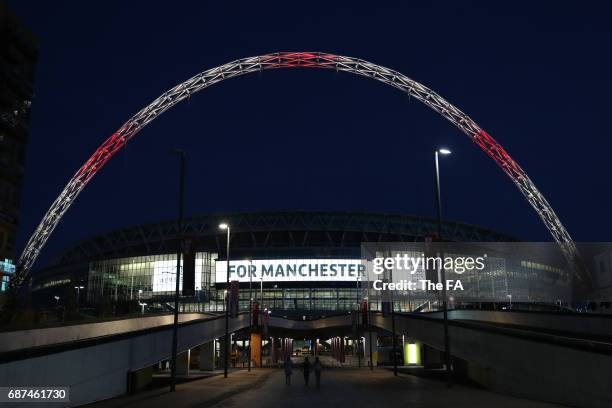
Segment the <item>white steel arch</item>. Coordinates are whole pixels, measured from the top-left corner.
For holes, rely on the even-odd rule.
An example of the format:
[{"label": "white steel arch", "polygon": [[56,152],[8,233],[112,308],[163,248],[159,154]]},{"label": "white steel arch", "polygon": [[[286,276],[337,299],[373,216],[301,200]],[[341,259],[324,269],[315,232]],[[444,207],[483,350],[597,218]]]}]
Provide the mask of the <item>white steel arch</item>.
[{"label": "white steel arch", "polygon": [[437,112],[461,130],[489,156],[494,160],[511,179],[534,209],[561,248],[570,265],[575,266],[577,261],[577,250],[574,242],[550,205],[524,171],[507,153],[503,147],[469,117],[432,90],[396,71],[360,59],[317,52],[280,52],[265,55],[240,59],[202,72],[168,90],[125,122],[112,136],[108,138],[78,170],[55,200],[28,241],[18,261],[16,276],[11,281],[11,286],[21,285],[49,237],[65,213],[86,185],[111,157],[144,127],[164,112],[193,94],[226,79],[268,69],[285,68],[321,68],[347,72],[370,78],[396,88],[423,103]]}]

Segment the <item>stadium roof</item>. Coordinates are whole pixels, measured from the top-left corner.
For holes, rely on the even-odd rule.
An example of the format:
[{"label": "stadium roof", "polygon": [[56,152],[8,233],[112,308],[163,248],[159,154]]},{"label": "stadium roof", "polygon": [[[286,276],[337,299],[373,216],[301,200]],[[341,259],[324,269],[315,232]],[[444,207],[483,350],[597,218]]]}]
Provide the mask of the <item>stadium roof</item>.
[{"label": "stadium roof", "polygon": [[[211,215],[189,218],[184,221],[184,235],[200,250],[215,252],[224,252],[225,236],[218,226],[221,221],[228,222],[231,226],[232,250],[244,251],[279,250],[306,248],[359,248],[362,242],[406,242],[423,241],[426,236],[437,236],[437,222],[433,219],[411,216],[356,212],[316,211],[283,211],[277,212],[232,213]],[[132,226],[99,235],[82,241],[61,255],[56,264],[87,262],[98,259],[176,252],[177,248],[178,229],[176,220]],[[515,242],[517,238],[478,226],[454,221],[444,221],[442,231],[444,240],[463,242]]]}]

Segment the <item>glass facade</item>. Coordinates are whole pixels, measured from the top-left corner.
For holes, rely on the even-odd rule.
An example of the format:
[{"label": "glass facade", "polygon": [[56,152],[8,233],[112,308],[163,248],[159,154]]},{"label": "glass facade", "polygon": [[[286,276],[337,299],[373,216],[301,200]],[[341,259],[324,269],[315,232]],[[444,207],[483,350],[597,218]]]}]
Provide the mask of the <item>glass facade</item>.
[{"label": "glass facade", "polygon": [[0,292],[6,291],[8,287],[8,283],[10,278],[15,272],[15,266],[11,259],[0,260],[0,272],[2,278],[0,282]]},{"label": "glass facade", "polygon": [[[176,281],[176,254],[157,255],[111,259],[92,262],[89,265],[87,296],[88,303],[95,304],[104,301],[130,301],[147,302],[148,309],[162,309],[173,298]],[[260,303],[262,309],[293,311],[305,310],[346,311],[354,309],[358,301],[363,294],[363,289],[351,288],[294,288],[262,287],[259,281],[253,281],[251,290],[244,283],[239,292],[239,310],[248,310],[250,295]],[[215,282],[216,253],[198,252],[195,258],[195,296],[181,299],[181,310],[187,312],[220,312],[224,310],[224,288],[218,288]],[[179,286],[181,296],[183,279],[181,261],[181,272]]]},{"label": "glass facade", "polygon": [[[176,282],[176,254],[154,255],[103,260],[90,263],[87,290],[87,301],[91,304],[122,301],[139,302],[149,312],[170,310]],[[516,262],[500,258],[489,257],[485,270],[453,276],[447,275],[447,279],[461,279],[465,289],[450,296],[451,305],[463,302],[549,301],[551,294],[565,300],[570,292],[567,276],[562,270],[545,265],[526,261]],[[367,296],[367,281],[357,279],[353,282],[262,282],[258,279],[252,281],[250,290],[248,282],[241,282],[239,294],[239,310],[248,311],[250,296],[259,303],[261,310],[266,308],[280,314],[319,312],[326,313],[336,313],[354,310],[362,299]],[[224,308],[225,283],[216,283],[216,253],[198,252],[195,256],[195,295],[181,298],[181,310],[187,312],[222,312]],[[416,310],[426,304],[431,305],[438,301],[439,294],[425,290],[398,291],[394,301],[396,311],[406,312]],[[381,299],[369,295],[371,311],[382,310]],[[415,281],[426,279],[425,269],[421,268],[408,278]],[[414,252],[410,256],[422,256],[422,253]],[[179,284],[182,290],[182,271]]]},{"label": "glass facade", "polygon": [[[500,257],[488,256],[482,270],[465,271],[460,274],[447,270],[445,276],[447,280],[461,280],[462,290],[453,291],[448,294],[451,305],[455,304],[472,302],[529,302],[527,303],[569,301],[571,297],[571,285],[569,274],[562,269],[552,266],[524,260],[519,261]],[[438,301],[438,295],[434,292],[421,289],[419,282],[428,278],[424,266],[419,266],[414,273],[404,274],[396,270],[387,271],[379,278],[385,278],[389,281],[397,281],[401,279],[414,282],[417,289],[409,291],[394,291],[396,310],[407,311],[419,306],[425,302]],[[394,257],[405,254],[409,257],[423,258],[426,254],[416,251],[390,251],[388,255],[378,251],[377,257]],[[465,257],[465,254],[447,253],[445,257],[456,258]],[[373,310],[379,310],[376,297],[371,300]],[[440,282],[439,275],[435,280]]]},{"label": "glass facade", "polygon": [[[151,299],[166,300],[174,295],[176,280],[177,254],[162,254],[156,255],[111,259],[91,262],[89,266],[87,297],[88,302],[96,303],[103,299],[118,301],[123,300],[138,300]],[[197,252],[195,258],[195,300],[200,301],[210,300],[215,287],[211,285],[211,277],[214,278],[214,261],[218,255],[213,253],[203,252]],[[183,287],[182,260],[179,284],[179,288]]]}]

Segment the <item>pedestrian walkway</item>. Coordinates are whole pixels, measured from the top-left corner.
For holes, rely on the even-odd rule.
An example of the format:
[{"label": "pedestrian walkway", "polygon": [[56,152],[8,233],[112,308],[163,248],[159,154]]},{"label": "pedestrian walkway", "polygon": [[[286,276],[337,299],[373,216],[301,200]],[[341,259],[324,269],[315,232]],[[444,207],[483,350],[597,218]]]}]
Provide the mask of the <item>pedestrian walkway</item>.
[{"label": "pedestrian walkway", "polygon": [[391,407],[450,407],[454,408],[465,407],[473,408],[480,407],[512,408],[521,407],[537,408],[554,407],[554,405],[515,398],[469,387],[457,386],[448,390],[444,382],[430,380],[409,375],[394,377],[392,371],[380,368],[373,371],[365,368],[361,369],[340,368],[323,371],[321,388],[317,389],[313,386],[314,378],[311,379],[309,388],[305,387],[301,371],[295,369],[291,386],[285,386],[282,373],[279,372],[268,379],[260,386],[232,396],[214,405],[215,408],[230,407],[281,407],[286,408],[311,407],[375,407],[380,406]]},{"label": "pedestrian walkway", "polygon": [[87,405],[87,407],[102,408],[137,408],[141,407],[154,408],[209,407],[233,395],[243,393],[252,388],[261,386],[270,376],[277,374],[278,370],[268,369],[260,369],[249,372],[245,370],[236,370],[230,371],[229,377],[225,378],[221,375],[216,375],[206,378],[178,384],[175,392],[171,393],[167,387],[143,391],[133,395],[116,398]]},{"label": "pedestrian walkway", "polygon": [[153,408],[210,407],[221,408],[226,407],[271,408],[330,407],[336,408],[349,407],[429,407],[476,408],[480,407],[513,408],[519,407],[534,408],[551,408],[555,405],[506,396],[475,388],[457,385],[449,390],[444,382],[404,374],[394,377],[391,370],[378,368],[373,371],[366,369],[337,368],[325,370],[322,377],[322,386],[318,390],[314,385],[314,377],[311,377],[310,386],[305,388],[302,373],[299,369],[295,369],[291,386],[286,386],[282,370],[270,369],[262,369],[254,370],[250,373],[242,370],[231,373],[228,379],[219,376],[178,385],[176,393],[168,393],[167,389],[147,392],[134,396],[115,399],[93,405],[95,407],[142,407]]}]

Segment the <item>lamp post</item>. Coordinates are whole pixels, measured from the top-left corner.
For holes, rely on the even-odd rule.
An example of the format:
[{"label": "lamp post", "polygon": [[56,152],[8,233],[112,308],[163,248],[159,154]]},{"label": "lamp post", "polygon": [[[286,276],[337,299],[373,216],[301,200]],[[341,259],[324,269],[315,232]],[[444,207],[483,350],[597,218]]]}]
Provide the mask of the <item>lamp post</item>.
[{"label": "lamp post", "polygon": [[145,306],[147,306],[147,303],[142,303],[141,300],[141,296],[144,290],[140,289],[138,291],[138,303],[141,308],[141,314],[144,314]]},{"label": "lamp post", "polygon": [[[445,270],[444,265],[441,265],[441,278],[443,285],[443,316],[444,338],[444,346],[445,360],[447,379],[447,386],[451,388],[452,384],[451,359],[450,352],[450,341],[449,334],[448,311]],[[438,239],[440,243],[442,240],[442,227],[441,204],[440,174],[439,169],[439,155],[447,155],[452,154],[450,150],[443,148],[435,150],[436,191],[437,212],[438,230]]]},{"label": "lamp post", "polygon": [[248,270],[249,276],[249,300],[250,298],[249,305],[249,339],[248,362],[248,371],[251,372],[251,354],[252,346],[251,342],[252,338],[252,333],[253,327],[252,329],[253,318],[252,314],[253,310],[252,279],[252,261],[253,260],[249,259],[249,272]]},{"label": "lamp post", "polygon": [[[268,339],[270,347],[270,366],[271,368],[272,360],[271,360],[273,348],[273,339],[274,338],[270,337]],[[267,326],[269,323],[269,319],[271,315],[272,311],[270,310],[268,310],[268,314],[266,324]],[[267,329],[266,332],[267,335],[269,333]],[[260,353],[260,358],[262,355],[262,353]]]},{"label": "lamp post", "polygon": [[358,368],[361,368],[360,342],[361,337],[359,332],[360,326],[359,321],[359,317],[361,312],[360,301],[360,292],[359,288],[360,276],[360,272],[358,272],[356,283],[356,317],[357,321],[356,326],[357,326],[356,335],[356,344],[354,347],[358,357]]},{"label": "lamp post", "polygon": [[[260,355],[259,364],[260,368],[263,367],[263,335],[265,331],[265,321],[267,313],[267,308],[265,308],[261,314],[261,320],[260,324],[261,328],[260,339],[260,346],[261,344],[260,351]],[[262,300],[262,304],[263,306],[263,302]]]},{"label": "lamp post", "polygon": [[171,376],[170,391],[174,393],[176,386],[176,376],[178,332],[179,298],[181,261],[183,241],[183,224],[184,202],[184,190],[185,168],[186,156],[184,151],[179,149],[174,149],[174,153],[180,156],[179,186],[179,208],[177,224],[178,243],[177,246],[177,256],[174,299],[174,313],[173,328],[172,345],[171,368]]},{"label": "lamp post", "polygon": [[[398,368],[397,355],[396,346],[397,348],[396,339],[396,330],[395,321],[394,300],[393,293],[391,290],[390,297],[391,301],[390,302],[391,311],[392,329],[392,340],[393,358],[394,376],[398,376]],[[389,281],[393,283],[393,269],[389,269]],[[392,254],[389,250],[389,256]]]},{"label": "lamp post", "polygon": [[80,305],[80,290],[85,288],[82,286],[77,286],[73,287],[77,290],[77,311],[79,311]]},{"label": "lamp post", "polygon": [[56,301],[56,308],[60,307],[59,306],[59,303],[60,297],[56,295],[55,294],[54,298]]},{"label": "lamp post", "polygon": [[[228,374],[228,368],[229,346],[229,309],[228,304],[229,300],[229,296],[227,296],[224,302],[225,304],[225,337],[224,342],[225,346],[224,365],[224,378],[227,378]],[[228,223],[221,223],[218,228],[222,230],[227,230],[226,247],[226,291],[229,290],[230,257],[230,233],[231,229]]]},{"label": "lamp post", "polygon": [[[366,290],[367,290],[365,298],[367,307],[367,320],[368,336],[369,358],[370,370],[373,371],[373,356],[372,333],[371,311],[370,294],[370,283],[369,272],[366,268],[367,287]],[[364,352],[365,354],[365,349]]]}]

